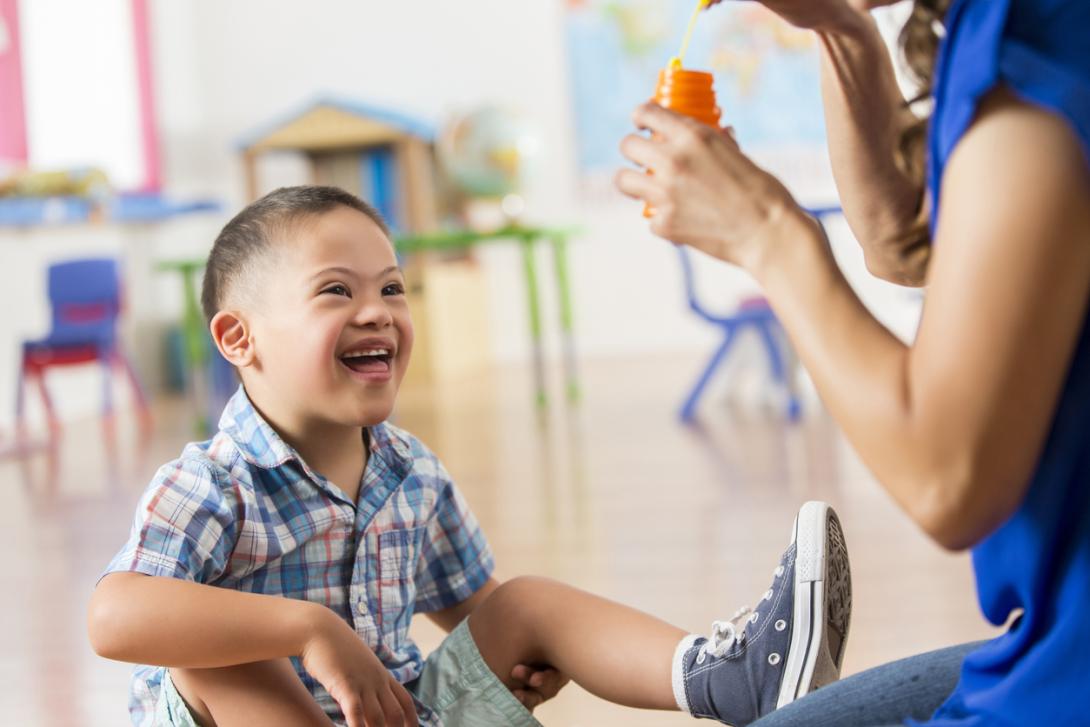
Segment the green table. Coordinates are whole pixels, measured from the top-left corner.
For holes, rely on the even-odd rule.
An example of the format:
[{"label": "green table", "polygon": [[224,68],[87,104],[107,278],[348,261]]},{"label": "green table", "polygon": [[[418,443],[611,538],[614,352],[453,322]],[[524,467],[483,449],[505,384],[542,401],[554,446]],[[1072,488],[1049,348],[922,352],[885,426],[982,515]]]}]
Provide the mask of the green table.
[{"label": "green table", "polygon": [[579,397],[573,326],[573,315],[567,259],[567,245],[569,238],[579,231],[574,228],[531,227],[514,225],[487,233],[459,230],[397,237],[395,247],[399,253],[406,255],[429,251],[460,251],[480,244],[515,241],[521,250],[528,306],[529,322],[533,351],[537,404],[542,407],[547,401],[544,364],[543,330],[534,249],[536,242],[543,240],[550,244],[557,283],[566,390],[569,400],[577,401]]}]

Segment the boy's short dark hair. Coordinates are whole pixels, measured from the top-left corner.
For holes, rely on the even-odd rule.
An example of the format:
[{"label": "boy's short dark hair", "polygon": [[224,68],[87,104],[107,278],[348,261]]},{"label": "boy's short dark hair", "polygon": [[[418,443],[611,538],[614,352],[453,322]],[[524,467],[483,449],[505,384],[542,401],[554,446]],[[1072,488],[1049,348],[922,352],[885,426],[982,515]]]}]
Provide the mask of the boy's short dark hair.
[{"label": "boy's short dark hair", "polygon": [[204,314],[208,322],[222,308],[229,290],[249,273],[258,259],[269,251],[273,237],[306,220],[330,211],[339,206],[345,206],[363,213],[378,225],[385,235],[390,236],[388,226],[376,209],[353,194],[337,187],[309,185],[279,188],[247,206],[225,225],[215,241],[206,264],[201,299]]}]

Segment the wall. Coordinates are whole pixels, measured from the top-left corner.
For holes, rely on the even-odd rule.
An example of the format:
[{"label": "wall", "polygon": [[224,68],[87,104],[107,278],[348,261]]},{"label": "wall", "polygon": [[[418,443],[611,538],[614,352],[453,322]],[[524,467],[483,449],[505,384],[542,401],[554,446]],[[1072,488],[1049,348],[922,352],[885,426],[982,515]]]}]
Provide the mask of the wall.
[{"label": "wall", "polygon": [[[164,119],[168,173],[177,189],[213,184],[224,197],[240,203],[240,169],[230,147],[241,135],[319,93],[326,92],[387,104],[438,122],[452,111],[494,101],[524,111],[540,129],[545,144],[537,181],[531,190],[531,207],[540,219],[582,223],[587,233],[572,250],[580,350],[589,355],[661,351],[665,348],[705,349],[716,336],[693,322],[684,308],[679,272],[669,245],[650,237],[636,207],[610,189],[585,189],[577,179],[563,27],[563,3],[557,0],[373,2],[236,0],[179,4],[161,0],[154,4],[162,83],[159,104]],[[514,303],[496,307],[493,344],[500,359],[514,359],[526,354],[525,320],[517,256],[513,250],[493,249],[484,254],[495,299]],[[806,201],[821,202],[836,198],[824,159],[795,164],[788,149],[761,161],[785,172],[789,183]],[[725,306],[752,286],[737,271],[706,271]],[[868,295],[880,306],[900,306],[902,292],[868,286]],[[287,162],[280,176],[269,174],[268,184],[298,180],[298,171]],[[902,318],[901,311],[889,310],[889,318]]]},{"label": "wall", "polygon": [[[232,211],[243,202],[241,170],[233,147],[238,138],[321,93],[337,94],[387,105],[439,122],[450,113],[489,101],[520,109],[539,127],[544,149],[529,196],[532,212],[541,220],[580,224],[586,231],[571,250],[578,350],[588,357],[691,351],[694,374],[719,337],[687,312],[675,250],[649,234],[636,204],[621,198],[608,184],[585,185],[577,178],[561,0],[480,0],[399,2],[316,0],[301,3],[285,0],[195,0],[189,3],[155,0],[151,3],[158,109],[162,133],[165,188],[176,195],[219,195]],[[520,262],[514,248],[494,247],[482,252],[491,299],[503,302],[492,310],[493,348],[498,359],[524,360],[529,351]],[[913,335],[920,296],[870,279],[844,226],[833,229],[837,252],[865,301],[903,337]],[[781,149],[762,152],[758,161],[781,174],[805,202],[822,203],[835,198],[826,161]],[[698,274],[707,299],[726,307],[755,289],[744,273],[702,260]],[[299,165],[288,157],[265,168],[267,187],[304,180]],[[194,255],[208,250],[210,233],[178,241],[176,247]],[[543,284],[548,328],[556,330],[551,280]],[[160,299],[150,302],[159,317],[172,315],[177,305]],[[548,350],[558,352],[555,340],[548,340]]]}]

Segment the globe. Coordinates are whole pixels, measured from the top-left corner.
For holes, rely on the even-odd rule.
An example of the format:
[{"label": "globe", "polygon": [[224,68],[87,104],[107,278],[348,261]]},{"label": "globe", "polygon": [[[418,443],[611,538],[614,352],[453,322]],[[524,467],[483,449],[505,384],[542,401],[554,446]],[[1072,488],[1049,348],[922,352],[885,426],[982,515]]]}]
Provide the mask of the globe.
[{"label": "globe", "polygon": [[538,136],[531,126],[520,114],[495,106],[484,106],[453,118],[442,131],[438,145],[439,158],[447,177],[460,192],[469,199],[503,199],[520,193],[530,165],[539,145]]}]

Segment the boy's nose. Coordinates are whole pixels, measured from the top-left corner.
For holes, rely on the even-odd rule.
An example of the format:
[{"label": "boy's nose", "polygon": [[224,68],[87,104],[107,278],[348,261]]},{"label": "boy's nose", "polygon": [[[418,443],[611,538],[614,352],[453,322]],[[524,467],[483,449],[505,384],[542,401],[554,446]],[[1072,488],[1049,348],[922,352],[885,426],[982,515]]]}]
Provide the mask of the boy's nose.
[{"label": "boy's nose", "polygon": [[391,325],[393,321],[393,317],[387,306],[380,300],[363,300],[357,311],[353,321],[356,325],[382,328]]}]

